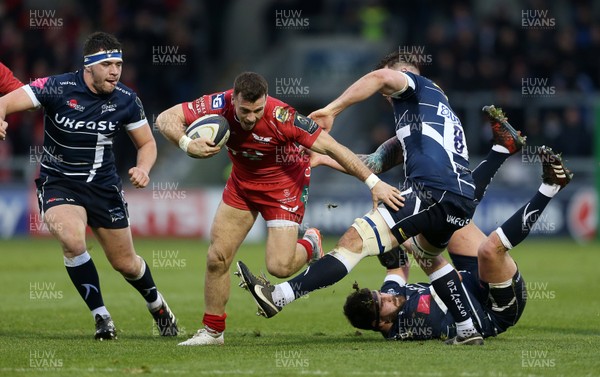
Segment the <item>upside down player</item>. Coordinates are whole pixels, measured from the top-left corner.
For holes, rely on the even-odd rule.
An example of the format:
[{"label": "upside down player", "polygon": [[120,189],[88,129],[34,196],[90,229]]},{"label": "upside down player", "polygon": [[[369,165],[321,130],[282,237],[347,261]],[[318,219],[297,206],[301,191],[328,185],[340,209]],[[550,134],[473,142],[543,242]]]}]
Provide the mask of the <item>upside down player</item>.
[{"label": "upside down player", "polygon": [[160,114],[156,123],[162,134],[192,157],[205,158],[215,155],[221,149],[205,138],[192,140],[185,135],[185,128],[195,120],[207,114],[220,114],[229,121],[231,135],[226,145],[233,167],[212,225],[204,286],[205,312],[202,321],[204,325],[193,337],[179,344],[184,346],[223,345],[226,315],[225,308],[229,297],[230,285],[229,268],[237,251],[260,213],[267,223],[266,267],[270,274],[280,277],[289,277],[307,263],[316,260],[322,255],[320,234],[315,228],[308,229],[302,240],[297,240],[299,226],[304,214],[310,177],[310,160],[295,143],[312,150],[331,156],[350,173],[365,182],[371,190],[375,206],[380,199],[393,208],[401,205],[400,191],[382,182],[350,151],[338,143],[310,119],[296,112],[294,108],[268,95],[268,86],[264,77],[252,72],[243,72],[235,78],[233,89],[200,97],[194,101],[178,104]]},{"label": "upside down player", "polygon": [[[527,295],[525,282],[508,251],[525,239],[551,199],[570,182],[572,175],[563,164],[562,159],[549,148],[540,146],[538,153],[542,162],[542,184],[534,197],[487,238],[473,223],[456,232],[451,238],[448,250],[455,267],[459,270],[478,329],[484,337],[496,336],[517,323],[525,307]],[[388,269],[384,283],[379,291],[372,291],[367,288],[359,289],[355,286],[356,292],[349,295],[344,306],[344,313],[352,325],[361,329],[378,331],[388,340],[408,340],[445,339],[454,337],[456,333],[454,320],[431,286],[424,283],[406,285],[408,268],[406,266]]]},{"label": "upside down player", "polygon": [[[478,332],[467,309],[465,293],[458,274],[447,261],[438,257],[445,249],[453,232],[469,223],[477,203],[474,179],[468,166],[468,153],[461,122],[452,110],[444,93],[435,83],[422,76],[410,57],[396,52],[385,57],[374,71],[360,78],[339,97],[324,108],[310,114],[323,128],[330,129],[336,116],[346,108],[378,92],[384,95],[392,106],[396,122],[396,137],[402,146],[404,167],[406,177],[402,194],[405,198],[404,206],[398,212],[382,206],[356,220],[338,242],[336,248],[304,273],[286,283],[250,290],[266,317],[271,317],[278,313],[283,306],[314,290],[334,284],[345,276],[365,257],[384,254],[408,239],[410,249],[438,293],[457,323],[457,336],[451,341],[460,344],[483,344],[483,338]],[[522,145],[522,140],[511,127],[512,135],[505,141],[512,143],[513,150],[500,146],[498,161],[502,161]],[[250,272],[239,262],[239,272],[250,280]],[[486,175],[497,170],[486,164],[482,168]]]},{"label": "upside down player", "polygon": [[111,34],[98,32],[90,35],[84,45],[83,69],[76,72],[41,78],[0,98],[0,138],[5,139],[8,124],[3,120],[7,114],[43,106],[45,136],[40,175],[36,181],[38,198],[41,215],[50,232],[61,244],[66,268],[70,278],[91,312],[96,324],[95,339],[116,339],[116,329],[102,298],[97,270],[86,247],[86,226],[90,225],[110,264],[143,296],[162,336],[177,336],[176,319],[162,296],[157,290],[149,268],[144,260],[136,254],[132,240],[126,203],[123,196],[121,179],[117,174],[111,142],[118,132],[127,131],[137,150],[137,164],[129,170],[130,181],[137,188],[144,188],[149,182],[149,173],[156,159],[156,144],[146,119],[141,101],[133,91],[119,82],[122,69],[121,43]]}]

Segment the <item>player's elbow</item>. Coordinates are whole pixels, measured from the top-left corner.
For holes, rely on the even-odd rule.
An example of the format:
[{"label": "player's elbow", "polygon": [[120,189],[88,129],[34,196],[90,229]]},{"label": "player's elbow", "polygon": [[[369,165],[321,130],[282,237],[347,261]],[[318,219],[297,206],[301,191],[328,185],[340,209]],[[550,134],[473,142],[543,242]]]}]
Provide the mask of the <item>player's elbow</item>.
[{"label": "player's elbow", "polygon": [[160,113],[156,119],[155,125],[162,134],[166,136],[170,134],[170,130],[181,129],[183,126],[183,121],[171,108]]},{"label": "player's elbow", "polygon": [[168,126],[168,121],[169,117],[168,110],[166,110],[159,114],[157,118],[156,117],[155,125],[158,129],[160,132],[164,134]]}]

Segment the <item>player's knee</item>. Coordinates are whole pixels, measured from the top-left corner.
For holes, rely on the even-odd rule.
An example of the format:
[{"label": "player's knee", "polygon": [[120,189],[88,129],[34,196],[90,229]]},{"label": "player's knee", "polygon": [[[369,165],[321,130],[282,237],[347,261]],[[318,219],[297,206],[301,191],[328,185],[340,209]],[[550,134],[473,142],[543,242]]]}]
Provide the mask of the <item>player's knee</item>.
[{"label": "player's knee", "polygon": [[213,273],[217,272],[222,273],[226,273],[228,270],[231,263],[231,258],[227,258],[225,253],[216,248],[211,245],[208,250],[206,266],[208,271]]},{"label": "player's knee", "polygon": [[114,258],[110,260],[112,268],[127,278],[133,278],[138,276],[140,272],[140,262],[138,256],[136,255],[132,258]]},{"label": "player's knee", "polygon": [[488,262],[492,262],[500,257],[504,252],[501,247],[494,242],[491,238],[487,238],[484,242],[479,245],[477,256],[478,254],[478,260],[483,263]]},{"label": "player's knee", "polygon": [[64,256],[72,258],[81,254],[86,251],[86,246],[85,239],[75,232],[69,232],[65,231],[57,237],[62,247]]},{"label": "player's knee", "polygon": [[296,272],[291,264],[287,264],[279,262],[267,262],[267,270],[269,274],[281,279],[290,277],[292,275]]},{"label": "player's knee", "polygon": [[63,251],[63,255],[68,258],[74,258],[82,254],[86,251],[86,247],[85,243],[81,243],[66,244],[61,242],[61,246]]}]

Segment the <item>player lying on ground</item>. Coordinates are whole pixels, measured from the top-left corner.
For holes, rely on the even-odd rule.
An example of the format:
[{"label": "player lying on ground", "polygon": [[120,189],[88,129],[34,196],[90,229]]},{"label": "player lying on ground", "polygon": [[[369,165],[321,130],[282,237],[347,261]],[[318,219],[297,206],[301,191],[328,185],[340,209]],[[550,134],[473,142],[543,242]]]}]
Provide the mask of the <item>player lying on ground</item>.
[{"label": "player lying on ground", "polygon": [[[330,275],[328,269],[318,269],[320,261],[312,265],[311,269],[289,281],[273,286],[267,283],[257,281],[255,277],[250,273],[242,262],[238,262],[238,268],[243,280],[259,306],[259,310],[267,317],[271,317],[277,314],[283,307],[298,298],[314,290],[328,286],[342,279],[362,258],[371,255],[387,256],[386,251],[397,248],[398,244],[395,238],[391,236],[389,229],[382,220],[376,226],[371,212],[362,219],[369,223],[369,227],[363,227],[360,236],[352,227],[340,240],[335,249],[322,259],[333,258],[343,261],[353,257],[353,265],[345,264],[346,269]],[[493,130],[495,143],[487,157],[477,168],[473,173],[474,180],[476,184],[476,200],[480,200],[487,186],[499,167],[512,153],[516,153],[525,141],[512,127],[501,112],[496,112],[493,107],[487,107],[483,109],[488,113]],[[458,336],[450,341],[465,344],[482,344],[483,337],[479,336],[461,340]],[[423,252],[412,237],[409,241],[407,246],[416,257]],[[417,258],[420,264],[444,263],[437,256],[434,258]],[[459,287],[452,285],[452,292],[456,291]],[[394,163],[390,162],[386,165],[387,169]],[[357,227],[358,218],[352,226]],[[382,156],[384,160],[389,161],[393,160]],[[460,310],[466,311],[463,305]]]},{"label": "player lying on ground", "polygon": [[162,134],[175,145],[179,145],[189,156],[207,159],[221,150],[205,138],[190,140],[185,134],[185,128],[195,120],[207,114],[220,114],[229,121],[231,135],[226,144],[233,167],[212,225],[204,287],[205,311],[202,322],[204,326],[190,339],[180,344],[185,346],[220,345],[224,343],[225,311],[230,289],[229,268],[237,251],[260,214],[267,223],[266,265],[270,273],[281,278],[291,276],[308,263],[313,262],[322,256],[320,233],[315,228],[308,229],[302,240],[297,240],[299,225],[302,221],[308,196],[311,169],[309,159],[295,143],[311,150],[329,155],[360,180],[368,180],[375,206],[380,199],[394,208],[401,205],[399,190],[381,181],[349,150],[337,142],[310,119],[298,113],[294,108],[268,95],[267,81],[258,73],[246,72],[236,76],[233,89],[200,97],[194,101],[176,105],[160,114],[156,122]]},{"label": "player lying on ground", "polygon": [[103,300],[97,271],[86,245],[86,226],[90,226],[110,263],[143,297],[162,336],[176,336],[178,331],[176,320],[162,295],[158,292],[148,265],[134,250],[127,208],[122,189],[122,182],[117,173],[112,147],[113,139],[119,132],[127,132],[137,150],[137,164],[129,170],[130,181],[137,188],[146,187],[150,180],[149,173],[156,159],[156,145],[139,97],[129,88],[120,83],[123,62],[120,42],[110,34],[98,32],[90,35],[84,44],[83,68],[76,72],[41,78],[0,98],[0,139],[4,140],[8,124],[3,119],[10,113],[43,107],[45,136],[39,177],[36,181],[39,209],[45,224],[62,247],[66,269],[72,282],[87,305],[96,323],[95,339],[116,339],[116,329]]},{"label": "player lying on ground", "polygon": [[[524,309],[527,297],[526,284],[508,251],[516,246],[526,238],[546,206],[555,194],[569,183],[572,177],[559,156],[548,147],[540,147],[538,152],[542,163],[542,184],[533,198],[487,238],[473,223],[456,232],[451,239],[448,250],[454,265],[461,275],[463,284],[468,295],[469,309],[474,315],[478,329],[484,337],[496,336],[517,323]],[[349,295],[344,306],[344,313],[352,325],[361,329],[379,331],[386,339],[400,340],[449,339],[457,334],[454,320],[429,283],[406,284],[408,270],[406,266],[388,269],[384,283],[379,291],[363,288]]]}]

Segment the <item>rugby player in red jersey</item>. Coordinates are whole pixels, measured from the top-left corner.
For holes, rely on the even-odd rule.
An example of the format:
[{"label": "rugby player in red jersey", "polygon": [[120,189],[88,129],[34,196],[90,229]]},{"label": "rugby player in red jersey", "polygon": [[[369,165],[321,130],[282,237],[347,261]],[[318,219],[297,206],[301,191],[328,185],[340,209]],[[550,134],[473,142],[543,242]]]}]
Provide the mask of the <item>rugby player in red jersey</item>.
[{"label": "rugby player in red jersey", "polygon": [[399,190],[382,182],[349,150],[335,141],[328,133],[322,131],[317,124],[280,100],[269,96],[267,82],[260,74],[245,71],[235,79],[233,89],[200,97],[194,101],[178,104],[160,114],[156,124],[165,137],[194,158],[208,158],[221,150],[206,138],[192,140],[185,135],[185,128],[195,120],[207,114],[220,114],[229,121],[231,135],[226,145],[233,167],[212,225],[204,289],[205,301],[204,326],[192,338],[179,345],[219,345],[224,343],[223,333],[225,329],[225,307],[229,297],[230,285],[229,268],[238,249],[253,225],[259,213],[265,220],[268,228],[266,247],[266,266],[270,274],[281,278],[291,276],[306,264],[318,259],[322,255],[320,234],[316,228],[308,229],[302,239],[298,240],[298,228],[303,219],[310,177],[310,159],[304,152],[304,147],[331,156],[351,174],[364,181],[371,188],[374,205],[381,201],[396,208],[402,205]]}]

